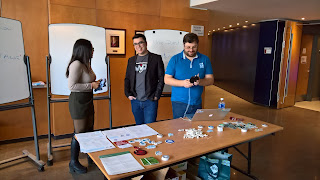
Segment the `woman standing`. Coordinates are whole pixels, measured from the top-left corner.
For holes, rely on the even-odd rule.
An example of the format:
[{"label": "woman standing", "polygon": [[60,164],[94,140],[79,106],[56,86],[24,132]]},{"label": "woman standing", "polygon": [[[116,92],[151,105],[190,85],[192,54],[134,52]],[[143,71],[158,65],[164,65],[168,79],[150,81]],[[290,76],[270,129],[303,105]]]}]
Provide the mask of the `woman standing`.
[{"label": "woman standing", "polygon": [[[93,55],[94,49],[92,46],[91,42],[85,39],[78,39],[74,44],[72,56],[67,68],[66,75],[68,79],[68,86],[71,92],[69,99],[69,109],[74,126],[74,133],[81,133],[93,131],[94,119],[93,92],[93,88],[94,89],[98,88],[100,80],[95,82],[96,76],[91,67],[91,60]],[[87,168],[81,165],[78,158],[79,156],[80,147],[78,142],[73,136],[71,143],[71,160],[69,166],[70,172],[83,173],[87,173]]]}]

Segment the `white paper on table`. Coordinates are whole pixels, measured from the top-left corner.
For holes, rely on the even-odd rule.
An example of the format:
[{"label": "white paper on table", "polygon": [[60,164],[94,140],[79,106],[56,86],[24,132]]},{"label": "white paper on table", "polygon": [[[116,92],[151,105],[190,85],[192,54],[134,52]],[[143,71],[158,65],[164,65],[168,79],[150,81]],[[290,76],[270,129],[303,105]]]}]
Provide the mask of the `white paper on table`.
[{"label": "white paper on table", "polygon": [[158,133],[158,132],[148,126],[149,125],[144,124],[143,125],[139,125],[127,127],[126,128],[130,133],[135,135],[135,138],[147,137],[148,136],[157,135]]},{"label": "white paper on table", "polygon": [[119,129],[114,129],[102,131],[102,133],[106,136],[107,136],[108,139],[113,142],[125,140],[132,139],[136,138],[135,135],[130,133],[127,129],[123,128],[117,128]]},{"label": "white paper on table", "polygon": [[94,131],[96,132],[92,132],[76,134],[75,135],[80,145],[80,151],[84,153],[93,152],[109,149],[115,148],[115,146],[103,135],[101,131]]},{"label": "white paper on table", "polygon": [[144,169],[144,167],[139,164],[139,163],[132,155],[129,151],[125,151],[127,152],[113,154],[109,155],[99,156],[100,159],[106,171],[109,175],[113,175],[125,173],[135,171]]},{"label": "white paper on table", "polygon": [[134,147],[130,144],[126,144],[124,145],[118,145],[118,147],[123,149],[124,148]]}]

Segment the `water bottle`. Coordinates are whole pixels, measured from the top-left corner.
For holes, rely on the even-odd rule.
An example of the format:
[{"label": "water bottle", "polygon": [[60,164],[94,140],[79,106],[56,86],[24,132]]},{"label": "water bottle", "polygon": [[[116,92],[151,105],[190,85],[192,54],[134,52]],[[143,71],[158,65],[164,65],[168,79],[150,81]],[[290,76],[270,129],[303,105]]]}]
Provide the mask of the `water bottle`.
[{"label": "water bottle", "polygon": [[219,101],[218,108],[221,109],[225,109],[225,105],[224,98],[220,98],[220,103]]}]

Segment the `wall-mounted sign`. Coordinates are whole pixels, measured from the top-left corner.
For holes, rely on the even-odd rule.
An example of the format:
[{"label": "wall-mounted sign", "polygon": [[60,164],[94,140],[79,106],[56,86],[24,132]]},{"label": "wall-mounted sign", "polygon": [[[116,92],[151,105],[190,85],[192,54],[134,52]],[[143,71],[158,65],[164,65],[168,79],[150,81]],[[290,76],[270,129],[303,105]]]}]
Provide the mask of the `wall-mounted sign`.
[{"label": "wall-mounted sign", "polygon": [[272,52],[272,47],[264,47],[264,54],[271,54]]},{"label": "wall-mounted sign", "polygon": [[204,26],[196,25],[191,25],[191,33],[194,33],[198,35],[199,36],[204,36]]},{"label": "wall-mounted sign", "polygon": [[301,64],[306,64],[307,62],[307,56],[301,56]]}]

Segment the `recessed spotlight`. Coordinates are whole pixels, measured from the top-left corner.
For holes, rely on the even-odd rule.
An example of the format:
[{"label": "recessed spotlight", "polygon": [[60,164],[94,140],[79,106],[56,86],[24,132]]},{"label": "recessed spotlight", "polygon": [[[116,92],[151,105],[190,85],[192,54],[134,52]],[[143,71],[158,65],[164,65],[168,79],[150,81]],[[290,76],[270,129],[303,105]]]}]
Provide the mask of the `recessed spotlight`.
[{"label": "recessed spotlight", "polygon": [[220,28],[217,29],[220,30]]},{"label": "recessed spotlight", "polygon": [[232,25],[229,25],[229,27],[232,27]]},{"label": "recessed spotlight", "polygon": [[257,24],[252,24],[252,26],[255,26]]},{"label": "recessed spotlight", "polygon": [[212,31],[215,32],[215,30]]},{"label": "recessed spotlight", "polygon": [[245,23],[248,23],[248,21],[245,21]]},{"label": "recessed spotlight", "polygon": [[305,18],[300,18],[303,20],[305,20]]},{"label": "recessed spotlight", "polygon": [[222,28],[225,29],[225,27]]},{"label": "recessed spotlight", "polygon": [[237,25],[240,25],[240,23],[237,23]]},{"label": "recessed spotlight", "polygon": [[243,28],[247,28],[247,26],[243,26]]},{"label": "recessed spotlight", "polygon": [[207,34],[210,35],[210,33]]}]

